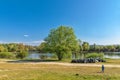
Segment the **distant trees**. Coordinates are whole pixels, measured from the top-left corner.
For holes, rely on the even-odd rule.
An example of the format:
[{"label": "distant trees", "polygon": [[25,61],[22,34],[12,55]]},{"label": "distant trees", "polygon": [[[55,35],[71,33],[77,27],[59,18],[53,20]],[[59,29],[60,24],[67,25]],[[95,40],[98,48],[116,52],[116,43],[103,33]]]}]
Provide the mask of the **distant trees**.
[{"label": "distant trees", "polygon": [[88,51],[90,47],[89,48],[89,43],[87,42],[83,42],[82,46],[83,50],[84,51]]},{"label": "distant trees", "polygon": [[76,53],[76,51],[79,51],[79,47],[78,42],[74,33],[73,29],[70,27],[61,26],[56,29],[53,29],[51,30],[49,35],[47,35],[49,36],[45,38],[45,42],[47,45],[45,46],[49,49],[46,49],[50,52],[57,54],[58,59],[61,60],[62,60],[64,56],[68,54],[72,54],[73,53],[71,52]]},{"label": "distant trees", "polygon": [[18,58],[23,58],[27,56],[28,52],[30,49],[29,47],[31,46],[23,45],[22,43],[18,44],[14,43],[9,43],[11,44],[0,44],[0,56],[3,56],[1,57],[0,58],[6,58],[4,57],[9,58],[9,55],[11,59],[11,56],[16,56]]},{"label": "distant trees", "polygon": [[0,52],[4,52],[5,51],[5,47],[1,45],[0,46]]},{"label": "distant trees", "polygon": [[40,44],[37,48],[38,51],[42,53],[48,52],[47,51],[47,44],[44,42]]},{"label": "distant trees", "polygon": [[95,52],[119,52],[120,50],[120,45],[100,45],[92,44],[94,45],[90,45],[90,47],[89,51],[92,52],[90,51]]},{"label": "distant trees", "polygon": [[6,44],[7,48],[9,52],[16,52],[18,48],[17,49],[17,44],[13,43],[9,43],[11,44]]},{"label": "distant trees", "polygon": [[100,52],[100,49],[101,51],[103,47],[95,44],[95,42],[92,46],[91,44],[90,47],[89,51],[96,52]]}]

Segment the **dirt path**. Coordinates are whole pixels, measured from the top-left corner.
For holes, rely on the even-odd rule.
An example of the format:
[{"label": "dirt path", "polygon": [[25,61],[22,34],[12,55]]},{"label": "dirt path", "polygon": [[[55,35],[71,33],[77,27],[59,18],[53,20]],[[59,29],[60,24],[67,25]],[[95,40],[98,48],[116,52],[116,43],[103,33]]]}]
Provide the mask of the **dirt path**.
[{"label": "dirt path", "polygon": [[[29,62],[19,61],[21,62],[14,60],[8,60],[4,61],[1,61],[0,63],[6,63],[10,61],[13,61],[9,63],[16,64],[16,63],[20,64],[18,63],[23,64],[42,64],[55,65],[69,66],[81,66],[94,67],[101,67],[102,65],[102,64],[88,63],[70,63],[56,62]],[[118,64],[104,64],[105,67],[111,67],[120,68],[120,65]]]},{"label": "dirt path", "polygon": [[[86,64],[82,64],[78,63],[79,64],[71,63],[66,63],[54,62],[41,62],[37,63],[24,63],[27,64],[44,64],[53,65],[57,65],[70,66],[83,66],[96,67],[101,67],[102,64],[91,64],[93,63],[89,64],[91,63]],[[114,64],[104,64],[105,67],[113,67],[120,68],[120,65]]]}]

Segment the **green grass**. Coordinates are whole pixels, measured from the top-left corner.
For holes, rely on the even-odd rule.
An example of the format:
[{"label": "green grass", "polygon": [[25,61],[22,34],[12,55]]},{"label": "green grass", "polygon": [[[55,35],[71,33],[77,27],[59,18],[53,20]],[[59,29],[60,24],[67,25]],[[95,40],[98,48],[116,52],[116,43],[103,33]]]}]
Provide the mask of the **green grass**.
[{"label": "green grass", "polygon": [[107,64],[120,64],[120,59],[112,59],[106,58],[108,59],[105,59]]},{"label": "green grass", "polygon": [[[120,68],[105,68],[105,73],[101,73],[101,68],[99,67],[84,67],[76,66],[78,67],[69,66],[53,65],[48,64],[50,65],[44,64],[34,64],[26,63],[28,64],[23,63],[19,64],[21,63],[0,63],[0,80],[119,80],[120,78]],[[76,74],[79,74],[77,77]]]},{"label": "green grass", "polygon": [[[67,66],[48,64],[33,64],[25,62],[23,63],[16,63],[18,62],[14,63],[15,62],[4,63],[4,62],[9,59],[0,59],[0,80],[119,80],[120,78],[120,68],[114,68],[106,67],[105,69],[105,73],[101,73],[101,67],[85,67],[75,66],[77,67],[73,66]],[[107,62],[103,64],[105,64],[120,64],[120,60],[118,59],[106,59]],[[65,62],[67,63],[71,61],[69,59],[65,59],[61,61],[53,60],[47,60],[47,62]],[[36,62],[38,61],[39,63],[39,60],[31,60],[28,62]],[[93,63],[96,64],[101,64],[103,63]],[[76,75],[77,74],[79,75]]]}]

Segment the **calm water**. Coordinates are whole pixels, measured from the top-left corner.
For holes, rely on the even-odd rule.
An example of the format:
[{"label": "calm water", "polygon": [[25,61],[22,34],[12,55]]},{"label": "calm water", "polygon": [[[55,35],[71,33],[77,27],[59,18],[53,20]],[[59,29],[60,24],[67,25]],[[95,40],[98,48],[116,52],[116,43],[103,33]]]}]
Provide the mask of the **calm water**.
[{"label": "calm water", "polygon": [[[54,56],[54,54],[46,53],[42,53],[33,52],[29,53],[30,54],[26,57],[29,59],[40,59],[40,56],[44,55],[48,57],[46,58],[50,58]],[[107,58],[116,59],[120,59],[120,52],[106,52],[108,53],[104,53],[104,57]],[[84,58],[84,55],[82,54],[80,54],[80,57]],[[73,57],[74,59],[74,56]]]},{"label": "calm water", "polygon": [[34,52],[30,52],[28,56],[27,55],[27,59],[40,59],[40,56],[44,56],[42,55],[47,56],[47,58],[51,58],[53,55],[54,54],[46,53],[42,53]]},{"label": "calm water", "polygon": [[104,53],[104,57],[107,58],[116,59],[120,59],[120,52],[106,52],[108,53]]}]

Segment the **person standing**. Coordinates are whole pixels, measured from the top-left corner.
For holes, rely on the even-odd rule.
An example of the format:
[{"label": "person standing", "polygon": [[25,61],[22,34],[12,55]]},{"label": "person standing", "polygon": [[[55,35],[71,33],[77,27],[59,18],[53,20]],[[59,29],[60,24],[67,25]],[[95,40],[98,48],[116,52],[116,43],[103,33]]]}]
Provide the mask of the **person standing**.
[{"label": "person standing", "polygon": [[104,74],[104,69],[105,69],[104,65],[102,65],[102,71]]}]

